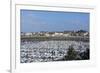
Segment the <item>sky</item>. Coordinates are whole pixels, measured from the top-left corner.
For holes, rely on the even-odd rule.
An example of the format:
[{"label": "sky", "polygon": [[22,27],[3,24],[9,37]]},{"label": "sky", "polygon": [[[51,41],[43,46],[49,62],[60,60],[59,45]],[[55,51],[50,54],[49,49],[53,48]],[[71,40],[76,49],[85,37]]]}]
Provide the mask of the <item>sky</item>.
[{"label": "sky", "polygon": [[20,9],[20,20],[21,28],[21,32],[37,32],[46,31],[50,32],[59,31],[73,31],[82,30],[89,31],[89,18],[90,14],[89,13],[75,12],[61,12],[51,11],[47,11],[31,10],[26,10],[22,9],[21,11]]}]

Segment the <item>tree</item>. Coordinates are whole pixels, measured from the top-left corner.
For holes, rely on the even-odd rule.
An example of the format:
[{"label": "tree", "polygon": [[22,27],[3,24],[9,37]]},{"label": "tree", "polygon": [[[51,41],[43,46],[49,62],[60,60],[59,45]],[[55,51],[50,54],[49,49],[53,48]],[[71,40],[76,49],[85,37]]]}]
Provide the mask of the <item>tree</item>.
[{"label": "tree", "polygon": [[74,60],[78,59],[77,55],[78,55],[74,48],[71,46],[69,46],[66,56],[65,55],[64,60]]},{"label": "tree", "polygon": [[89,48],[86,48],[86,50],[80,54],[80,55],[83,60],[90,59],[90,53]]}]

